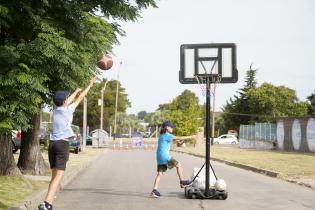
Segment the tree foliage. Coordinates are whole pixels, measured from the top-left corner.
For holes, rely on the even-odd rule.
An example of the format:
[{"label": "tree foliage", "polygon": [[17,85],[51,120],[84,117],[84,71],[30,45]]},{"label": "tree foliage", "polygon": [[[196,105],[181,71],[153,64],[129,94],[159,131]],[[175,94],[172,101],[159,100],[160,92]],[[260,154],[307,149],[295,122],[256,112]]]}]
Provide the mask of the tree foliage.
[{"label": "tree foliage", "polygon": [[[105,130],[109,131],[110,119],[114,116],[115,112],[116,93],[116,89],[117,81],[119,86],[118,89],[118,102],[117,111],[124,113],[131,104],[127,98],[127,94],[125,93],[125,89],[121,86],[120,82],[116,80],[112,80],[107,83],[104,93],[103,119],[103,126]],[[104,85],[107,80],[104,79],[101,83],[96,83],[92,88],[87,96],[87,115],[88,125],[91,131],[100,127],[100,116],[101,108],[98,104],[98,100],[101,99],[101,90],[104,86]],[[81,103],[76,110],[74,114],[73,123],[81,127],[83,123],[83,103]]]},{"label": "tree foliage", "polygon": [[[118,43],[117,36],[125,34],[116,21],[136,21],[140,16],[141,10],[151,6],[156,7],[154,0],[121,1],[111,0],[91,0],[73,1],[51,0],[31,0],[27,1],[13,0],[0,2],[0,64],[1,68],[0,75],[0,133],[9,133],[15,124],[19,125],[29,138],[36,136],[37,125],[32,125],[34,118],[38,115],[43,104],[51,104],[51,97],[54,91],[62,89],[73,90],[78,86],[83,86],[95,72],[95,63],[99,54],[103,52],[110,52],[114,44]],[[35,144],[37,139],[23,139],[38,148]]]},{"label": "tree foliage", "polygon": [[247,124],[250,122],[255,120],[255,116],[251,115],[252,111],[251,112],[250,107],[248,101],[249,99],[247,94],[249,90],[254,89],[256,88],[257,84],[256,76],[257,74],[257,69],[253,69],[253,65],[252,64],[247,72],[246,71],[245,83],[244,87],[237,91],[237,95],[234,95],[232,99],[231,97],[229,100],[223,108],[223,113],[222,117],[224,120],[225,128],[226,130],[231,129],[235,129],[241,124]]},{"label": "tree foliage", "polygon": [[307,103],[299,101],[294,90],[291,89],[284,86],[276,86],[269,83],[264,83],[260,86],[256,87],[257,83],[255,77],[257,70],[250,68],[247,72],[246,79],[246,83],[244,87],[238,91],[238,94],[225,105],[223,109],[224,112],[222,116],[224,120],[225,129],[237,129],[242,124],[249,124],[257,122],[275,122],[276,117],[299,116],[305,116],[307,113]]},{"label": "tree foliage", "polygon": [[164,120],[164,116],[162,111],[154,111],[156,112],[147,113],[147,114],[144,119],[145,122],[149,124],[149,127],[154,127],[162,124],[163,120]]},{"label": "tree foliage", "polygon": [[315,115],[315,90],[312,94],[307,97],[307,101],[309,103],[307,104],[308,108],[308,115]]},{"label": "tree foliage", "polygon": [[0,103],[0,110],[1,118],[0,127],[7,130],[12,129],[12,124],[17,123],[25,130],[29,127],[28,116],[39,112],[41,103],[51,103],[51,94],[58,89],[65,89],[72,90],[77,86],[84,84],[95,70],[94,66],[98,55],[102,52],[111,51],[112,45],[118,43],[117,34],[125,34],[116,21],[136,21],[140,16],[141,10],[151,6],[156,7],[155,0],[120,1],[110,0],[94,0],[72,1],[51,0],[43,1],[36,0],[26,1],[12,0],[14,1],[2,1],[0,5],[0,64],[1,68],[0,81],[1,92],[0,96],[1,102],[6,101],[5,103]]},{"label": "tree foliage", "polygon": [[144,120],[145,116],[146,118],[147,112],[145,111],[140,111],[140,113],[139,111],[137,115],[138,119],[143,120]]},{"label": "tree foliage", "polygon": [[264,83],[258,88],[256,88],[249,91],[248,94],[250,110],[254,110],[253,114],[257,113],[259,115],[257,120],[261,122],[274,122],[276,117],[301,116],[305,116],[307,113],[307,103],[298,101],[295,90],[293,90],[284,86],[275,86],[269,83]]},{"label": "tree foliage", "polygon": [[202,123],[201,113],[201,108],[199,105],[199,101],[197,96],[192,92],[188,90],[184,90],[181,94],[174,99],[171,103],[167,104],[163,104],[158,107],[162,111],[164,116],[164,120],[168,120],[174,122],[176,126],[175,133],[176,135],[180,135],[185,136],[195,134],[198,130]]},{"label": "tree foliage", "polygon": [[[116,118],[116,134],[129,134],[130,132],[134,132],[138,130],[140,130],[141,126],[138,120],[138,119],[133,116],[122,112],[118,112]],[[112,116],[110,119],[110,124],[113,129],[114,129],[115,123],[115,116]]]}]

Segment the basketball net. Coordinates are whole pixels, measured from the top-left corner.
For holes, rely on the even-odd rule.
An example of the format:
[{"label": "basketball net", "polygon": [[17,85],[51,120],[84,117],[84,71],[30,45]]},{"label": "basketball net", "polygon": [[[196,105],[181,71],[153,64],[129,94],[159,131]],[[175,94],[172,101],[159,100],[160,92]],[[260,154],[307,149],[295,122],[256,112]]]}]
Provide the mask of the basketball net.
[{"label": "basketball net", "polygon": [[[214,96],[216,91],[217,83],[218,85],[221,81],[221,77],[222,79],[221,75],[217,75],[217,76],[212,77],[212,82],[208,85],[210,85],[210,90],[212,95]],[[206,96],[206,86],[207,88],[206,79],[204,77],[200,76],[198,76],[196,75],[195,77],[202,92],[202,95],[205,96]]]},{"label": "basketball net", "polygon": [[[208,73],[206,68],[202,60],[200,63],[205,73],[205,75],[203,76],[199,75],[195,75],[195,77],[202,91],[203,96],[206,96],[207,81],[211,83],[209,84],[208,84],[210,88],[210,91],[214,97],[215,93],[215,92],[217,84],[221,82],[221,80],[222,76],[219,74],[214,74],[214,72],[213,72],[217,62],[217,60],[216,59],[212,66],[210,72]],[[205,76],[206,75],[212,75],[211,77],[211,81],[207,80]]]}]

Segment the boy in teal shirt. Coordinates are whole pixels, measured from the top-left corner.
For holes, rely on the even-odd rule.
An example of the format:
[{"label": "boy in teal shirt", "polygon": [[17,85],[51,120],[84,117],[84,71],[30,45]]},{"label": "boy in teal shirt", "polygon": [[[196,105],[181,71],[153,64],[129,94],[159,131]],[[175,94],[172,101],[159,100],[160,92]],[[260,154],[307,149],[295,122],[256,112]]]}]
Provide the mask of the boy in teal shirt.
[{"label": "boy in teal shirt", "polygon": [[157,173],[158,171],[156,178],[155,177],[154,187],[151,193],[151,197],[157,198],[161,196],[157,189],[162,175],[167,169],[171,169],[175,167],[176,167],[177,173],[178,176],[180,181],[180,185],[182,188],[186,186],[191,184],[191,181],[183,179],[181,164],[173,158],[171,157],[169,153],[171,145],[174,141],[179,141],[181,142],[189,139],[193,137],[190,136],[186,137],[176,137],[172,134],[173,130],[174,126],[175,127],[173,123],[169,121],[165,121],[162,125],[158,142],[158,146],[156,154],[157,162]]}]

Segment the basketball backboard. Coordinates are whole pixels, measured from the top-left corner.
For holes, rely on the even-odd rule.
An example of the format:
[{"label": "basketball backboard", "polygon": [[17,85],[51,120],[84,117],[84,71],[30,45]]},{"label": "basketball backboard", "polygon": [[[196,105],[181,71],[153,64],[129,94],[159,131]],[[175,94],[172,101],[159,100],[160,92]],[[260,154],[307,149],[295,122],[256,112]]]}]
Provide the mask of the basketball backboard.
[{"label": "basketball backboard", "polygon": [[233,83],[237,82],[238,78],[238,73],[236,65],[236,45],[233,43],[211,43],[209,44],[185,44],[181,45],[180,50],[180,66],[179,79],[180,83],[185,84],[199,84],[197,77],[208,76],[220,76],[220,83]]}]

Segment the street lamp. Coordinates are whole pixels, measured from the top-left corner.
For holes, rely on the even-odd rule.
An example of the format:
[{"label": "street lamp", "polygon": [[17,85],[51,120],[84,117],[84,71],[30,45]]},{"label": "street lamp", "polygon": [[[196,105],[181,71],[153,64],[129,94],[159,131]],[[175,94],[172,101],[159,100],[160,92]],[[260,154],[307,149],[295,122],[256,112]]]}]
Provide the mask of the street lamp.
[{"label": "street lamp", "polygon": [[108,81],[109,80],[107,80],[104,85],[102,89],[101,90],[101,107],[100,122],[100,130],[103,130],[103,111],[104,97],[104,92],[106,88]]},{"label": "street lamp", "polygon": [[119,73],[122,63],[122,61],[120,61],[119,70],[118,68],[117,75],[117,81],[116,90],[116,94],[115,109],[114,124],[114,140],[116,137],[116,131],[117,127],[116,129],[117,117],[117,112],[118,102],[118,98],[119,82]]},{"label": "street lamp", "polygon": [[87,99],[88,98],[84,97],[83,104],[83,147],[84,149],[86,145],[87,133]]}]

